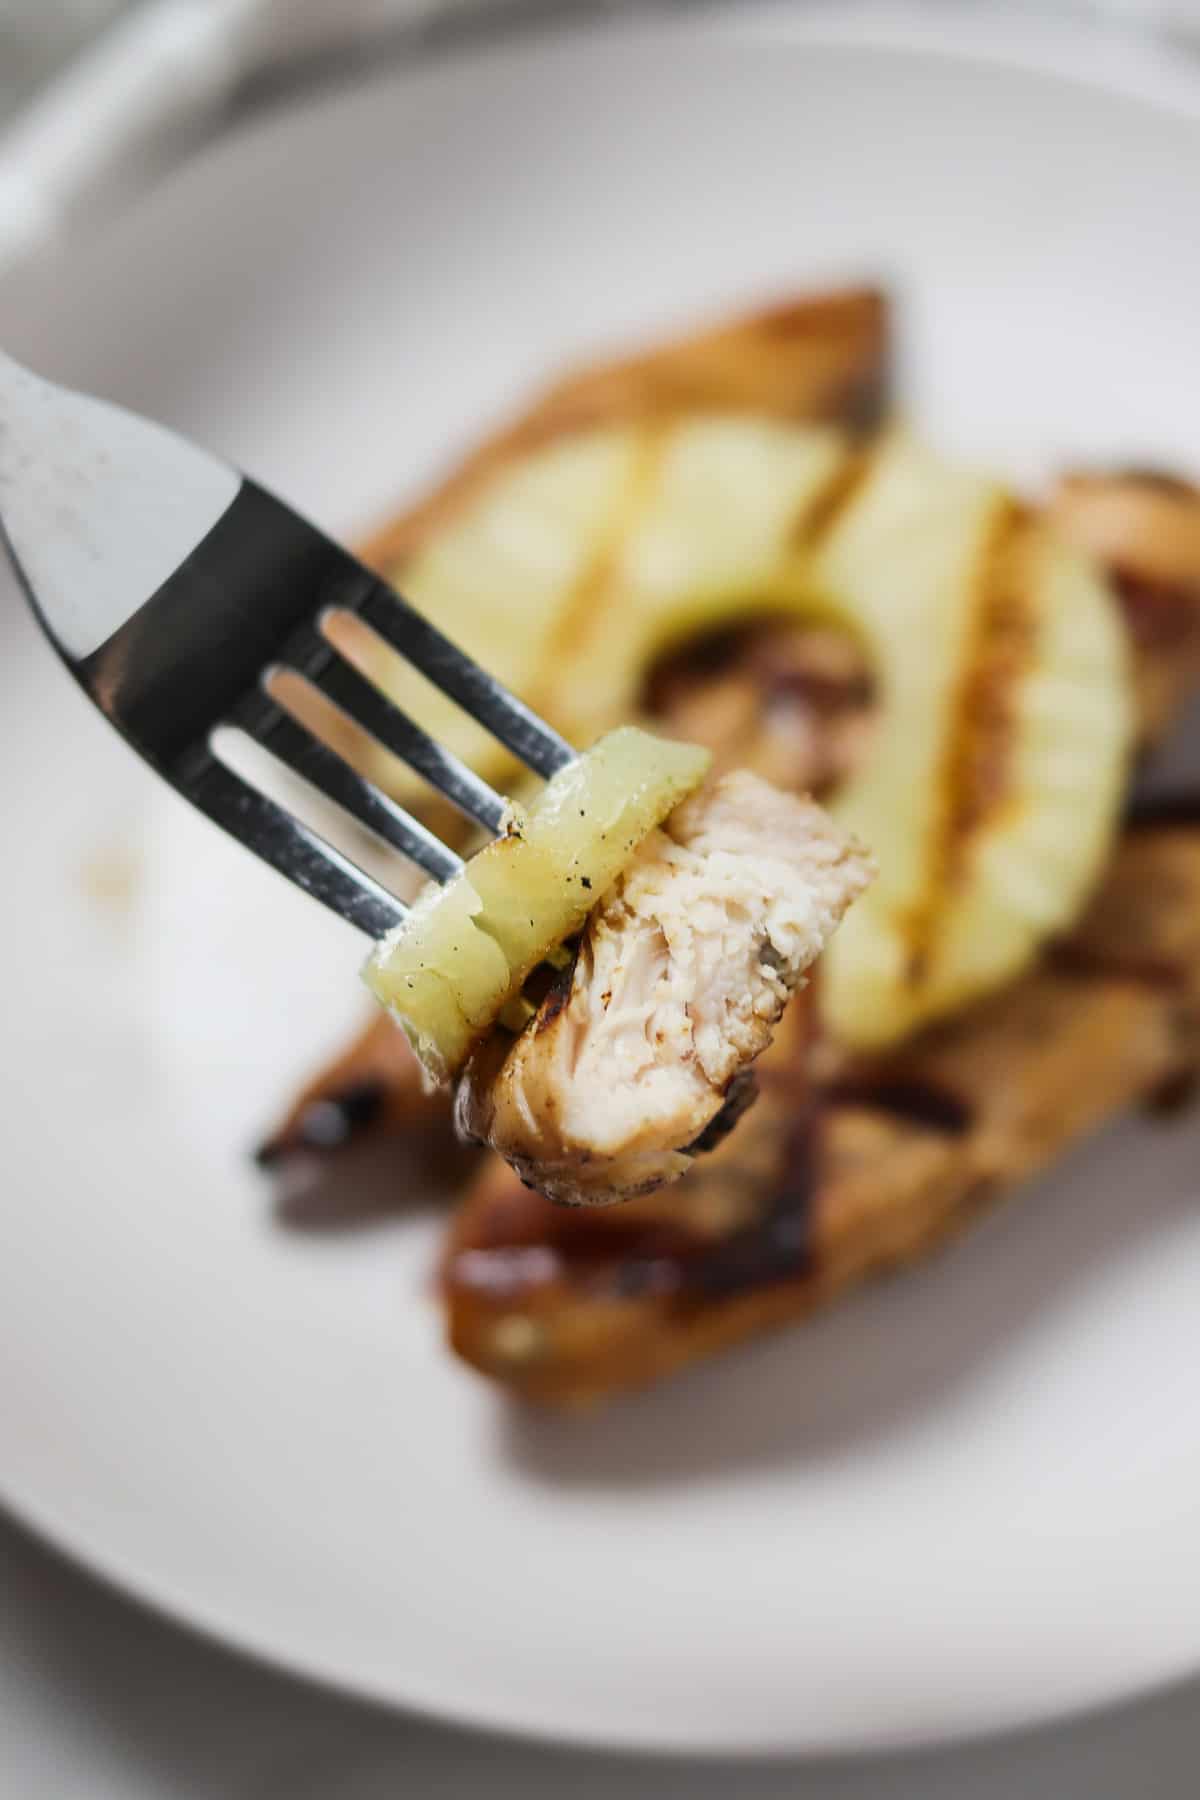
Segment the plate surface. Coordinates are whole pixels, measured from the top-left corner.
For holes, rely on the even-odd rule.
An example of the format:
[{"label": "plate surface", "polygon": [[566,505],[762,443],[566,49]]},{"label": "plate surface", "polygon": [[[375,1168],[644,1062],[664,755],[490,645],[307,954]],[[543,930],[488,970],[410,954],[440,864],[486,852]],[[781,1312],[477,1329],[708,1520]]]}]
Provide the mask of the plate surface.
[{"label": "plate surface", "polygon": [[[0,618],[3,1035],[0,1041],[0,1494],[19,1514],[99,1571],[228,1641],[367,1695],[485,1724],[610,1744],[745,1752],[938,1740],[1097,1703],[1200,1666],[1200,1446],[1193,1392],[1200,1337],[1197,1128],[1121,1127],[926,1269],[866,1295],[811,1328],[735,1355],[601,1417],[554,1421],[516,1417],[443,1352],[429,1284],[439,1219],[422,1207],[366,1230],[306,1235],[279,1227],[245,1153],[283,1095],[354,1015],[359,944],[156,787],[68,687],[8,592]],[[377,516],[559,360],[819,280],[877,274],[898,287],[911,409],[934,436],[1032,478],[1071,455],[1200,467],[1196,406],[1200,113],[1166,71],[1081,76],[1078,55],[976,36],[858,35],[825,18],[808,27],[568,40],[397,75],[281,113],[198,159],[98,242],[0,295],[11,348],[193,431],[340,531]]]}]

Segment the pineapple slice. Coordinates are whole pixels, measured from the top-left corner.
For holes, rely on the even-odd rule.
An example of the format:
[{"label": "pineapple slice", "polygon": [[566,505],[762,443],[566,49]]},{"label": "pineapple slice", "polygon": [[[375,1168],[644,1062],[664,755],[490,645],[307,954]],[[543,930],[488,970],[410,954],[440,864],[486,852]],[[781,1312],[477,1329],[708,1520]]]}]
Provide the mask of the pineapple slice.
[{"label": "pineapple slice", "polygon": [[[553,444],[501,469],[479,496],[391,576],[409,599],[571,741],[588,743],[635,715],[648,665],[667,643],[736,614],[776,577],[796,523],[818,499],[845,459],[844,439],[831,428],[799,428],[766,419],[733,417],[597,431]],[[377,639],[369,650],[370,673],[400,705],[493,784],[509,791],[514,763],[490,736]],[[411,802],[421,794],[420,784],[393,766],[372,771]],[[345,648],[357,660],[364,659],[364,642],[351,625]]]},{"label": "pineapple slice", "polygon": [[400,926],[377,946],[364,969],[366,982],[404,1028],[431,1082],[448,1080],[518,992],[531,971],[579,928],[603,892],[609,888],[646,836],[701,782],[711,761],[706,751],[660,739],[630,726],[609,735],[553,777],[527,812],[515,808],[509,833],[485,846],[446,887],[429,886]]},{"label": "pineapple slice", "polygon": [[898,438],[816,559],[813,573],[872,647],[884,700],[872,756],[830,806],[838,821],[871,843],[881,878],[849,916],[824,963],[824,1007],[829,1026],[841,1041],[860,1048],[881,1048],[1009,980],[1031,961],[1042,941],[1070,925],[1085,902],[1111,847],[1133,736],[1132,689],[1125,634],[1110,593],[1090,565],[992,483],[956,470],[918,446]]},{"label": "pineapple slice", "polygon": [[[1081,908],[1109,847],[1132,736],[1130,677],[1117,609],[1100,578],[994,482],[951,463],[898,432],[862,448],[834,429],[754,416],[692,416],[582,433],[507,463],[395,574],[406,594],[573,740],[587,742],[636,715],[651,665],[685,639],[762,614],[832,621],[857,638],[874,670],[881,709],[870,757],[830,803],[835,818],[872,848],[881,878],[849,918],[826,959],[822,1005],[833,1034],[851,1047],[882,1047],[1011,979]],[[373,673],[452,748],[499,785],[511,782],[511,765],[472,722],[381,649]]]},{"label": "pineapple slice", "polygon": [[[626,430],[602,430],[566,442],[509,466],[454,523],[437,534],[394,578],[412,604],[436,621],[501,682],[525,697],[536,696],[543,715],[574,741],[587,741],[626,720],[620,711],[606,717],[592,734],[578,731],[568,709],[548,703],[544,672],[556,663],[570,605],[606,556],[615,518],[621,517],[637,484],[640,448],[636,434]],[[368,674],[435,737],[502,791],[509,791],[519,766],[493,737],[379,639],[365,640],[350,621],[343,646],[352,660],[369,660]],[[411,804],[422,796],[421,782],[389,758],[385,783]]]}]

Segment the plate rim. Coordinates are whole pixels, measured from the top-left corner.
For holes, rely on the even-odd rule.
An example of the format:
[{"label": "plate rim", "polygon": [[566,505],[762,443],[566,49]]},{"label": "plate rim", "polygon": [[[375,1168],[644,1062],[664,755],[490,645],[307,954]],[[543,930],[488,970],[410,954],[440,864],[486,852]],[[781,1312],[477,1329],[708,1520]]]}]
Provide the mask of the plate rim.
[{"label": "plate rim", "polygon": [[[635,1754],[662,1760],[762,1762],[835,1756],[849,1758],[989,1741],[1021,1730],[1086,1719],[1112,1707],[1180,1686],[1200,1674],[1200,1640],[1185,1664],[1170,1655],[1135,1679],[1104,1678],[1076,1702],[1055,1697],[948,1724],[872,1729],[868,1720],[858,1737],[779,1734],[765,1741],[719,1731],[701,1744],[630,1718],[620,1734],[581,1717],[546,1717],[537,1707],[424,1690],[410,1670],[401,1685],[325,1662],[318,1650],[276,1640],[271,1633],[207,1607],[187,1583],[148,1572],[70,1523],[54,1503],[22,1489],[0,1462],[0,1514],[68,1565],[153,1616],[258,1665],[369,1706],[512,1741]],[[1116,33],[1023,12],[1018,20],[989,6],[977,14],[932,17],[914,5],[851,4],[838,12],[791,13],[783,0],[753,6],[735,17],[730,10],[629,23],[559,20],[504,40],[469,46],[431,62],[419,56],[367,72],[366,86],[418,84],[442,67],[492,67],[507,59],[605,52],[626,57],[639,49],[726,41],[752,48],[777,40],[797,49],[859,50],[1006,67],[1055,79],[1200,123],[1200,68],[1165,46]],[[288,132],[299,114],[353,105],[363,72],[351,82],[339,77],[288,94],[239,119],[119,210],[118,219],[134,216],[187,172],[235,156],[247,139]],[[66,245],[60,241],[34,260],[33,279],[87,245],[88,233]]]}]

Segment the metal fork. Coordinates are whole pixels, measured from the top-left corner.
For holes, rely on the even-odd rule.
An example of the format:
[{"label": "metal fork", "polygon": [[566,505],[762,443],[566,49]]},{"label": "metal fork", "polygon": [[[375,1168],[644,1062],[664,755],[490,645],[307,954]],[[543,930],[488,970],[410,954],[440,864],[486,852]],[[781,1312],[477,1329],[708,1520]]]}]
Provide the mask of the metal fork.
[{"label": "metal fork", "polygon": [[547,779],[575,757],[572,747],[372,572],[292,510],[233,468],[166,429],[122,409],[49,383],[0,353],[0,531],[31,606],[69,671],[124,738],[187,799],[299,887],[374,938],[401,922],[406,905],[302,820],[222,761],[212,742],[223,726],[238,728],[382,841],[443,882],[463,867],[459,856],[271,697],[265,682],[278,669],[296,670],[342,714],[399,757],[471,819],[497,835],[505,828],[509,802],[430,736],[336,650],[321,627],[331,612],[353,612],[536,773]]}]

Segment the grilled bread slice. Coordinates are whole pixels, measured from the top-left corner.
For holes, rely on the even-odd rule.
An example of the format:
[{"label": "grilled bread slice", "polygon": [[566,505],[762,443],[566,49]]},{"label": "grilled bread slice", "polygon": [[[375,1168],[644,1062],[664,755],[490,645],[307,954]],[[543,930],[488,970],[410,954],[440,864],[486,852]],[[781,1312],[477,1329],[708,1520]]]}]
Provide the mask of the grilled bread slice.
[{"label": "grilled bread slice", "polygon": [[635,1200],[615,1213],[548,1208],[495,1159],[485,1164],[452,1225],[442,1274],[450,1344],[459,1355],[524,1400],[578,1406],[651,1383],[718,1349],[809,1315],[876,1272],[918,1259],[969,1222],[980,1211],[1128,1105],[1178,1093],[1200,1070],[1200,808],[1195,823],[1160,826],[1125,837],[1093,906],[1077,930],[1034,971],[999,995],[919,1037],[893,1058],[825,1069],[798,1025],[763,1058],[762,1093],[745,1120],[660,1202]]}]

